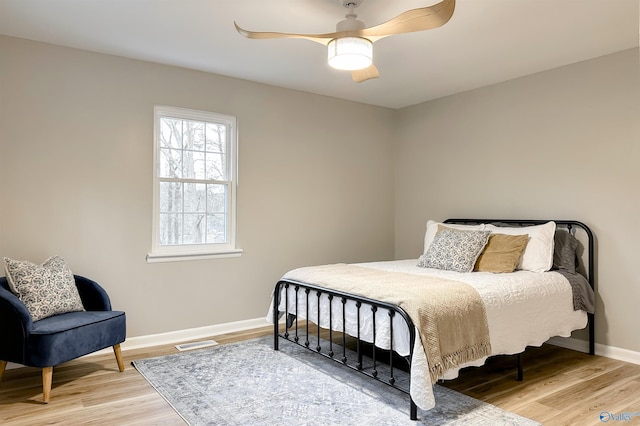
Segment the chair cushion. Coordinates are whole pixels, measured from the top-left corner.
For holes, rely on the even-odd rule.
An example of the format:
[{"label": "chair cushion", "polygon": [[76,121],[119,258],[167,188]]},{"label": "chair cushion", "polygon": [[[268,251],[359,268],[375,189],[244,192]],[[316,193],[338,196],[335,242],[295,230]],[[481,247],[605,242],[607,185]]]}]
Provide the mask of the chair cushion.
[{"label": "chair cushion", "polygon": [[33,323],[33,328],[27,342],[25,365],[36,367],[54,366],[73,359],[123,342],[126,337],[126,316],[124,311],[85,311],[81,312],[73,312],[52,316]]}]

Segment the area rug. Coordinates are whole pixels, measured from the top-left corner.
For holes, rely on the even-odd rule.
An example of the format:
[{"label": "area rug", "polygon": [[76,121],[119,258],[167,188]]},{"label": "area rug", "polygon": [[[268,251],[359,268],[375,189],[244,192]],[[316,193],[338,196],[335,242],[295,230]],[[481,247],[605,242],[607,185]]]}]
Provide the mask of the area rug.
[{"label": "area rug", "polygon": [[[538,423],[441,386],[435,387],[436,407],[428,411],[418,410],[418,421],[410,421],[408,395],[289,342],[281,341],[279,351],[273,351],[273,337],[268,337],[212,347],[166,356],[137,360],[132,363],[136,368],[189,425],[302,425],[317,426],[340,425],[513,425],[532,426]],[[395,375],[399,381],[406,380],[407,373],[396,370]]]}]

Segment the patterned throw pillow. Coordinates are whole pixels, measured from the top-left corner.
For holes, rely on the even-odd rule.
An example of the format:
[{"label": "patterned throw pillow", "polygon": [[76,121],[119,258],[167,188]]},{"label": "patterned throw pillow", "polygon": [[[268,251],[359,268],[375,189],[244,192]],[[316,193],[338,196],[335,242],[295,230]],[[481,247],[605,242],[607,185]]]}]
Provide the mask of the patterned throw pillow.
[{"label": "patterned throw pillow", "polygon": [[436,235],[431,245],[425,254],[421,256],[417,266],[421,267],[447,270],[466,273],[472,271],[478,257],[487,243],[491,232],[489,231],[466,231],[447,228],[443,228]]},{"label": "patterned throw pillow", "polygon": [[27,261],[20,261],[4,258],[6,275],[10,288],[25,305],[30,314],[33,322],[57,314],[84,310],[82,302],[76,286],[73,274],[64,260],[57,255],[48,259],[40,266]]}]

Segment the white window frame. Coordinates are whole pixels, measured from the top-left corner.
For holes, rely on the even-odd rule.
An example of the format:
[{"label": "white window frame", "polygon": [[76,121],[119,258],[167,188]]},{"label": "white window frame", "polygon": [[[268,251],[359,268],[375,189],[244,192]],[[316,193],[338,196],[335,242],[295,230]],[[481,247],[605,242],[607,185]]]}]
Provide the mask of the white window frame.
[{"label": "white window frame", "polygon": [[[205,259],[240,256],[243,251],[236,246],[236,235],[237,215],[236,206],[237,184],[237,117],[217,113],[166,106],[154,106],[153,196],[153,228],[151,252],[147,254],[147,263]],[[209,122],[227,125],[227,149],[226,156],[228,175],[228,181],[219,181],[228,185],[227,226],[227,243],[162,245],[160,241],[160,185],[161,179],[159,175],[160,169],[160,134],[161,118],[171,118]]]}]

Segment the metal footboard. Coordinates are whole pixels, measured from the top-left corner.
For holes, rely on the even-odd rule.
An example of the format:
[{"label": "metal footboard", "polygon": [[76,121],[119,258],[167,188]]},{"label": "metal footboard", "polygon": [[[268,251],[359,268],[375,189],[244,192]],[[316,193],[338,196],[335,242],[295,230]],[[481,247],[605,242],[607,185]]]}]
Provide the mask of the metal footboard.
[{"label": "metal footboard", "polygon": [[[417,420],[417,407],[410,395],[410,390],[397,386],[394,370],[394,330],[393,319],[398,316],[405,322],[409,333],[409,356],[402,357],[410,371],[414,344],[416,336],[414,324],[404,310],[395,305],[292,280],[281,280],[276,284],[273,294],[274,349],[279,350],[279,339],[284,339],[315,352],[371,378],[393,387],[409,395],[410,401],[410,419]],[[389,323],[389,354],[387,371],[388,375],[382,377],[378,368],[380,362],[377,358],[376,337],[376,312],[386,310]],[[371,334],[373,338],[372,365],[371,369],[363,368],[363,342],[361,338],[361,312],[364,308],[372,312]],[[357,310],[357,332],[350,337],[355,338],[356,350],[356,361],[347,358],[346,305],[348,301],[354,302]],[[328,302],[329,311],[327,332],[329,336],[328,340],[321,339],[321,300],[324,296]],[[310,323],[309,300],[316,298],[317,308],[315,324]],[[289,289],[293,289],[296,307],[295,312],[289,312]],[[279,320],[283,313],[286,323],[285,331],[280,333]],[[334,331],[341,333],[342,345],[334,344]],[[334,312],[333,300],[340,300],[341,312]],[[284,292],[285,312],[280,311],[279,306]],[[301,316],[307,320],[301,328],[298,321]],[[304,303],[303,312],[297,312],[302,299]],[[342,323],[341,329],[335,330],[334,324]],[[321,341],[329,345],[323,348]],[[333,319],[338,317],[341,321]],[[336,348],[338,353],[333,352]]]}]

